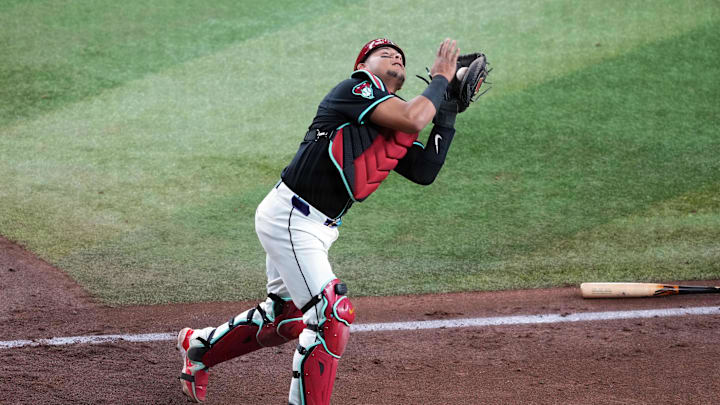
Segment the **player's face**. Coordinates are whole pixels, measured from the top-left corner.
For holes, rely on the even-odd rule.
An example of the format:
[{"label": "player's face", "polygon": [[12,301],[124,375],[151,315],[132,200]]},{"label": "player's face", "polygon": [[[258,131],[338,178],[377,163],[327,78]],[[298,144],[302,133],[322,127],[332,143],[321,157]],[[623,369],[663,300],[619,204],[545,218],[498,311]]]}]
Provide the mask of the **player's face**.
[{"label": "player's face", "polygon": [[359,67],[369,70],[374,74],[380,77],[385,81],[390,78],[394,79],[398,83],[397,90],[401,87],[405,79],[405,69],[402,56],[398,51],[390,47],[382,47],[373,51]]}]

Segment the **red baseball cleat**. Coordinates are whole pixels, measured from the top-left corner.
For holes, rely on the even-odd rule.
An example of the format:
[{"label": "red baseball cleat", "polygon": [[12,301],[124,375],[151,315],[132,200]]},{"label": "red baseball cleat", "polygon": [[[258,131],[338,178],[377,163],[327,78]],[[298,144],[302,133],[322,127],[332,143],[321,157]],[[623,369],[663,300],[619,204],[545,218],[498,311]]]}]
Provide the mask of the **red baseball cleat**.
[{"label": "red baseball cleat", "polygon": [[209,374],[207,368],[201,363],[194,363],[188,358],[187,353],[190,346],[190,340],[194,330],[186,327],[179,332],[177,340],[177,348],[181,353],[183,360],[183,367],[179,378],[182,386],[183,393],[188,396],[191,401],[199,403],[205,401]]}]

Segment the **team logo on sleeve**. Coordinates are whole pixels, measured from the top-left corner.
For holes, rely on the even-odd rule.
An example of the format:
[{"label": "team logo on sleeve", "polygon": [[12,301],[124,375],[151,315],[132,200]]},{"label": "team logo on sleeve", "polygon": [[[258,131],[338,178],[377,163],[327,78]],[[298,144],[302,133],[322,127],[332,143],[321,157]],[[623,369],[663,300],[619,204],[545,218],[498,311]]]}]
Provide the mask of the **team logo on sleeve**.
[{"label": "team logo on sleeve", "polygon": [[353,87],[352,92],[355,95],[361,96],[367,99],[373,99],[374,97],[371,83],[367,81],[363,81],[363,82]]}]

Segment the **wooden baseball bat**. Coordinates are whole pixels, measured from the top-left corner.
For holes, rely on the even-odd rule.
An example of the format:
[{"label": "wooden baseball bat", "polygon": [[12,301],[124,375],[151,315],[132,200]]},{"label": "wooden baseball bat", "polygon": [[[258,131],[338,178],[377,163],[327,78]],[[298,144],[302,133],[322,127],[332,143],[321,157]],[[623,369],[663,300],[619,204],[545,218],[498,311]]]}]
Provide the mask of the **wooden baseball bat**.
[{"label": "wooden baseball bat", "polygon": [[652,297],[681,294],[714,293],[720,293],[720,286],[700,286],[670,285],[651,283],[597,282],[583,283],[580,286],[583,298],[615,298],[638,297]]}]

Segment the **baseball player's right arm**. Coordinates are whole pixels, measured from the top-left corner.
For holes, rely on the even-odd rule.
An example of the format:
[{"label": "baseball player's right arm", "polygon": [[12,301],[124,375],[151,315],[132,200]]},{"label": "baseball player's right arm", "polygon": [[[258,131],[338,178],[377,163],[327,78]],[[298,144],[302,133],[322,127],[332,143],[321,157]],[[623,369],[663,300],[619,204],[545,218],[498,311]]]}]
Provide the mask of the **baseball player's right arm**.
[{"label": "baseball player's right arm", "polygon": [[[379,104],[370,115],[370,120],[375,124],[387,128],[409,133],[417,133],[430,123],[437,111],[437,106],[441,101],[448,83],[454,77],[459,50],[456,45],[456,41],[446,39],[440,46],[430,73],[433,78],[433,82],[424,93],[407,102],[395,97],[389,99]],[[438,76],[446,80],[437,79]]]}]

